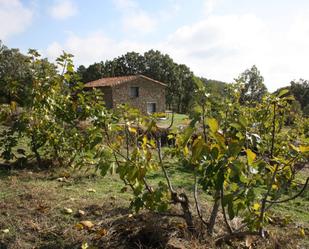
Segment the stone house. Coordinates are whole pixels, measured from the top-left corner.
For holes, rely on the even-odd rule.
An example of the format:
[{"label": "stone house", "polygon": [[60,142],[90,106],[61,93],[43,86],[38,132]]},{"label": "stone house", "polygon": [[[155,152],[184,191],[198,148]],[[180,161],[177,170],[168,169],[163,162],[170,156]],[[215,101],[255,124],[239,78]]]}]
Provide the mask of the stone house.
[{"label": "stone house", "polygon": [[85,88],[98,88],[102,90],[104,94],[104,100],[107,108],[112,108],[120,104],[127,104],[132,107],[139,109],[143,113],[165,112],[165,91],[167,85],[161,82],[152,79],[143,75],[133,75],[129,76],[113,77],[99,79],[85,84]]}]

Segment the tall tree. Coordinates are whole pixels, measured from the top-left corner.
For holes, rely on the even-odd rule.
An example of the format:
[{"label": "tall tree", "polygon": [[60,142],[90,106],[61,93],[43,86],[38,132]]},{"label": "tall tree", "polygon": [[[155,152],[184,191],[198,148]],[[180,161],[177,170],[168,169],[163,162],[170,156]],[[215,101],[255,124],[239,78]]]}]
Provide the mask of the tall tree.
[{"label": "tall tree", "polygon": [[297,81],[292,81],[291,83],[290,90],[291,92],[294,96],[296,100],[300,103],[301,107],[302,110],[305,115],[309,116],[309,81],[307,80],[300,79]]},{"label": "tall tree", "polygon": [[264,84],[264,79],[257,67],[254,65],[249,69],[245,70],[236,80],[237,83],[239,83],[243,84],[243,87],[240,100],[242,104],[247,103],[252,104],[252,103],[257,101],[257,102],[261,101],[263,96],[267,93],[267,89],[265,85]]},{"label": "tall tree", "polygon": [[23,54],[17,49],[8,49],[0,40],[0,102],[10,103],[12,100],[22,105],[26,103],[29,98],[32,84],[29,62],[29,57]]}]

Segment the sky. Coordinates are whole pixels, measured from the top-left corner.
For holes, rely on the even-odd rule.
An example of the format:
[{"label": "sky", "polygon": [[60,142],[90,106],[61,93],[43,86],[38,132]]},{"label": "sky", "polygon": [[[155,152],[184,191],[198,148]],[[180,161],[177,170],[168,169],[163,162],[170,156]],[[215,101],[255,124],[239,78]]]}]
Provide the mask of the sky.
[{"label": "sky", "polygon": [[227,82],[232,82],[241,73],[253,65],[257,66],[263,76],[268,90],[273,91],[280,87],[288,85],[291,80],[304,79],[309,79],[309,0],[127,0],[0,0],[0,39],[7,46],[11,48],[20,48],[22,52],[26,52],[29,48],[35,48],[44,56],[52,61],[64,51],[74,54],[75,65],[86,65],[114,58],[131,51],[142,53],[151,49],[158,50],[169,55],[175,62],[187,65],[196,75]]}]

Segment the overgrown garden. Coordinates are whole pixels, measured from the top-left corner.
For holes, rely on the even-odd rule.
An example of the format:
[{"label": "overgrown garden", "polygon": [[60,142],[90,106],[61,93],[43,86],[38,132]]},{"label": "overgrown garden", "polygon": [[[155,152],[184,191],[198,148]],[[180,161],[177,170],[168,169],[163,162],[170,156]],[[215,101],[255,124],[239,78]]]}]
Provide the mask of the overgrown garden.
[{"label": "overgrown garden", "polygon": [[[127,106],[120,106],[112,110],[105,109],[103,97],[99,91],[84,91],[78,75],[74,70],[72,55],[64,53],[57,61],[55,65],[40,57],[37,51],[31,50],[23,59],[27,65],[27,70],[20,76],[32,86],[26,89],[23,82],[2,78],[3,82],[11,82],[3,95],[7,101],[1,105],[0,119],[1,123],[0,151],[3,162],[18,168],[34,162],[38,168],[51,167],[56,168],[93,169],[107,178],[116,175],[123,183],[122,191],[131,194],[130,208],[136,213],[144,209],[170,216],[175,216],[184,220],[187,233],[196,238],[214,238],[217,246],[224,246],[237,239],[244,239],[249,236],[267,238],[271,235],[267,229],[276,213],[276,205],[288,202],[302,196],[307,190],[309,178],[298,177],[308,165],[309,149],[309,121],[304,112],[298,107],[291,89],[282,89],[272,94],[255,84],[254,77],[258,75],[257,69],[253,67],[250,72],[242,75],[232,84],[224,85],[220,91],[214,92],[200,79],[193,76],[190,80],[191,87],[194,91],[185,108],[179,108],[186,111],[189,117],[188,125],[173,126],[173,118],[169,127],[161,127],[159,121],[163,114],[145,116]],[[175,185],[169,171],[173,167],[186,172],[190,180],[190,189]],[[218,216],[223,217],[221,234],[214,232],[218,222]],[[161,175],[160,180],[153,181],[154,175]],[[205,203],[211,206],[210,210],[205,208]]]}]

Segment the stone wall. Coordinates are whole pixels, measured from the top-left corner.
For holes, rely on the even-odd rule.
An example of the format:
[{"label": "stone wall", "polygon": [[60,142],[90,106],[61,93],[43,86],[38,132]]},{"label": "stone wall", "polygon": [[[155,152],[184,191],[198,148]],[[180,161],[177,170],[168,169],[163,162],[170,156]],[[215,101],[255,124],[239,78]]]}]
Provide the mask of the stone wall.
[{"label": "stone wall", "polygon": [[[138,109],[143,113],[147,113],[147,103],[156,103],[156,112],[165,112],[165,86],[159,84],[143,78],[139,78],[135,80],[127,83],[122,84],[112,87],[113,106],[120,104],[127,104]],[[130,87],[139,87],[139,97],[130,97]]]},{"label": "stone wall", "polygon": [[105,86],[100,88],[104,95],[104,100],[106,107],[110,109],[113,108],[113,103],[112,88],[109,86]]}]

